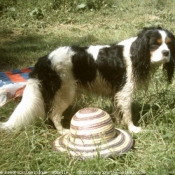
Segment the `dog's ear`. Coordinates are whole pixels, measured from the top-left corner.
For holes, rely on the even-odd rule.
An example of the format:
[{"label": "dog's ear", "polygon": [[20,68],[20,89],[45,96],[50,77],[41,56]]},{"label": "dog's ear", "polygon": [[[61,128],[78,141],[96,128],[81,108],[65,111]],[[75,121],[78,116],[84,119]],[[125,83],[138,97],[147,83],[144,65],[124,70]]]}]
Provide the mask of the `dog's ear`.
[{"label": "dog's ear", "polygon": [[173,77],[174,71],[174,59],[172,56],[169,62],[164,64],[163,67],[163,68],[167,73],[167,78],[168,82],[172,82],[171,81]]},{"label": "dog's ear", "polygon": [[144,29],[143,31],[139,33],[137,39],[132,43],[130,52],[131,54],[131,58],[133,69],[134,76],[136,80],[136,81],[140,82],[143,81],[148,78],[150,67],[150,56],[149,43],[150,35],[149,37],[150,30],[148,30]]},{"label": "dog's ear", "polygon": [[173,77],[174,72],[175,60],[175,37],[171,32],[170,34],[172,41],[170,44],[169,48],[170,46],[170,49],[171,57],[169,62],[164,64],[163,67],[163,71],[164,69],[167,73],[167,78],[168,82],[172,82],[171,81]]}]

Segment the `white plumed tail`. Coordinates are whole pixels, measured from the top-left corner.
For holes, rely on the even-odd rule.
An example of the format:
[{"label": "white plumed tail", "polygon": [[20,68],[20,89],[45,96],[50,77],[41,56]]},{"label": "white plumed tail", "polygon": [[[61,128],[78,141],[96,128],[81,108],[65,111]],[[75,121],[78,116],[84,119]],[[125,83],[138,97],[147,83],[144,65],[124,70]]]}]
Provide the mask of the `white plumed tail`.
[{"label": "white plumed tail", "polygon": [[18,128],[23,128],[35,122],[39,119],[43,119],[45,117],[45,113],[44,104],[43,98],[39,88],[40,83],[39,80],[35,79],[29,79],[27,83],[26,87],[24,91],[23,96],[21,101],[12,114],[7,122],[1,123],[0,124],[0,129],[8,130],[12,130]]}]

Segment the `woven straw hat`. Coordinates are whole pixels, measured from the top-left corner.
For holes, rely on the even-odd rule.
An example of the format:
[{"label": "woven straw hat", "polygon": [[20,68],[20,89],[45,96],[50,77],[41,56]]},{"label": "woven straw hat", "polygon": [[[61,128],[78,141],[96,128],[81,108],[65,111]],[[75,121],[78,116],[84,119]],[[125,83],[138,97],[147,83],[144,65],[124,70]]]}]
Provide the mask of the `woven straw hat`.
[{"label": "woven straw hat", "polygon": [[90,108],[85,108],[78,111],[73,117],[71,121],[70,131],[71,132],[58,138],[53,143],[56,150],[63,152],[67,151],[70,155],[74,157],[85,158],[92,158],[97,156],[106,157],[119,155],[124,154],[132,148],[133,144],[133,140],[131,135],[125,131],[120,129],[114,128],[114,126],[110,116],[104,111],[100,109],[96,108],[88,107]]}]

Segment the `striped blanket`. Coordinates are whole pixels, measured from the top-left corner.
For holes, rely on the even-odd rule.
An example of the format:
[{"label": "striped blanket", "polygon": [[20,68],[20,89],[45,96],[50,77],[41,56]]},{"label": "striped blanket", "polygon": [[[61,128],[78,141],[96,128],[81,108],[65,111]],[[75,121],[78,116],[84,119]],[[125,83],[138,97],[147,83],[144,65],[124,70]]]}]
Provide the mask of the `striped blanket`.
[{"label": "striped blanket", "polygon": [[12,71],[0,72],[0,107],[7,103],[10,100],[17,97],[22,96],[23,92],[24,89],[26,85],[26,81],[28,78],[29,74],[33,69],[33,67],[28,67],[30,68],[20,69],[16,69]]}]

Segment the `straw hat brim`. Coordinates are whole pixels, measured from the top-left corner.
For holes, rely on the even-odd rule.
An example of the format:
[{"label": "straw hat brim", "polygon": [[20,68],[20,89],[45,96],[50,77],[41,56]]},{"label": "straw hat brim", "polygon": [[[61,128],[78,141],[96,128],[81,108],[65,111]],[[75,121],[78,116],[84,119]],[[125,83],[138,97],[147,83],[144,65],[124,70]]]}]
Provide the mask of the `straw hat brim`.
[{"label": "straw hat brim", "polygon": [[103,141],[99,144],[84,145],[80,145],[76,144],[70,140],[70,134],[67,134],[60,137],[56,139],[53,143],[54,147],[56,150],[57,151],[64,152],[68,152],[71,156],[76,157],[83,158],[92,158],[98,156],[104,157],[117,156],[122,155],[129,151],[133,146],[133,139],[131,135],[127,132],[123,130],[116,128],[115,127],[116,132],[116,136],[112,139],[107,141],[108,142],[103,142]]}]

